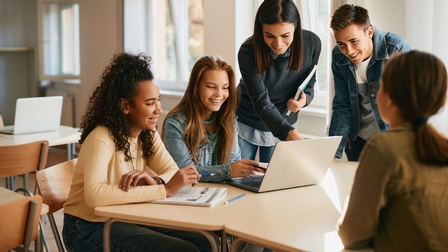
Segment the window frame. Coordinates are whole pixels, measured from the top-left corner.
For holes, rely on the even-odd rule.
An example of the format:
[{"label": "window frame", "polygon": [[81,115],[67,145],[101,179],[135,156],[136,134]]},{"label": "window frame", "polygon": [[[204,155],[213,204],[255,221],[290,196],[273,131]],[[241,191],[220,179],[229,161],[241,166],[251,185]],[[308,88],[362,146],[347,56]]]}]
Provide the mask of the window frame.
[{"label": "window frame", "polygon": [[[39,53],[38,58],[39,65],[38,72],[40,80],[61,81],[65,82],[74,83],[74,84],[79,83],[81,76],[81,72],[80,35],[80,2],[75,0],[38,0],[37,9],[37,32]],[[78,62],[74,64],[77,69],[77,74],[65,74],[47,75],[45,72],[45,58],[46,56],[44,50],[44,27],[43,29],[44,21],[44,5],[49,3],[53,3],[70,4],[78,4],[78,14],[76,27],[78,40],[74,42],[75,51],[74,60]],[[62,66],[64,59],[59,59]],[[64,46],[61,41],[59,45],[62,47]]]},{"label": "window frame", "polygon": [[[318,27],[319,15],[315,12],[310,11],[313,9],[318,12],[317,2],[314,0],[296,0],[296,1],[302,21],[302,28],[312,31],[318,35],[321,39],[322,46],[321,51],[321,55],[319,61],[319,68],[317,74],[317,80],[316,84],[319,85],[319,83],[325,82],[325,89],[321,90],[315,87],[313,100],[309,106],[303,109],[305,113],[315,113],[319,116],[325,116],[327,110],[329,106],[332,82],[331,63],[331,53],[332,47],[331,45],[332,41],[331,39],[332,35],[328,27],[326,36],[323,36],[317,32]],[[331,14],[331,5],[333,0],[327,0],[328,21]],[[326,78],[325,79],[319,78],[319,73],[325,74]],[[325,63],[321,63],[323,59]],[[326,51],[326,54],[323,52]]]},{"label": "window frame", "polygon": [[[163,13],[163,8],[170,8],[170,16],[174,32],[173,41],[175,56],[175,80],[162,79],[158,76],[166,75],[167,69],[158,69],[154,71],[155,75],[155,79],[161,88],[161,90],[176,93],[185,91],[187,86],[190,69],[188,61],[189,56],[189,28],[183,24],[189,24],[188,1],[167,0],[169,7],[166,7],[165,1],[155,0],[125,0],[124,3],[124,46],[126,51],[130,51],[136,53],[141,52],[145,52],[153,58],[154,66],[162,65],[167,66],[166,57],[162,56],[167,53],[166,47],[158,46],[166,44],[165,36],[157,36],[157,27],[166,23],[166,19],[160,18],[156,18],[159,16],[152,13]],[[132,23],[146,22],[146,25],[137,24],[147,28],[140,28],[143,34],[142,40],[147,41],[143,44],[137,45],[134,38],[127,38],[130,30],[126,28],[132,25],[127,23],[127,20],[134,18],[137,19]],[[134,9],[139,5],[144,6],[144,13],[139,13],[146,19],[135,17]],[[142,35],[133,33],[137,37],[141,37]],[[151,40],[150,38],[157,38]]]}]

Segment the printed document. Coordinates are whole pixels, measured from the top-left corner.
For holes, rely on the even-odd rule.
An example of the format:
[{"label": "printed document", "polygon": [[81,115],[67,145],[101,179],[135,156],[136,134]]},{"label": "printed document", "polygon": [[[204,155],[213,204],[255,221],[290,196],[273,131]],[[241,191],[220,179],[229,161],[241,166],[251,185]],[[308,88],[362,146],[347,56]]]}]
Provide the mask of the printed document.
[{"label": "printed document", "polygon": [[162,200],[151,201],[151,203],[174,204],[186,205],[201,206],[213,206],[227,195],[227,188],[202,187],[196,187],[186,186],[174,195],[166,198]]}]

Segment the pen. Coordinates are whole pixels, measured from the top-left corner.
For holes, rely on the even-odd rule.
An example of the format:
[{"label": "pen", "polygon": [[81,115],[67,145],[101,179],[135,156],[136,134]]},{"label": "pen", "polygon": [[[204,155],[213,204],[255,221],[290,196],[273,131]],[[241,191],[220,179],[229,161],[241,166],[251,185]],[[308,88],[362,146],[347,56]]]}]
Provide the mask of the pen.
[{"label": "pen", "polygon": [[259,169],[263,170],[263,172],[266,172],[267,169],[264,167],[256,165],[253,166]]},{"label": "pen", "polygon": [[204,177],[215,176],[215,173],[211,173],[207,174],[201,174],[201,177]]},{"label": "pen", "polygon": [[246,193],[244,193],[231,199],[226,201],[225,204],[228,204],[232,202],[245,196],[246,196]]}]

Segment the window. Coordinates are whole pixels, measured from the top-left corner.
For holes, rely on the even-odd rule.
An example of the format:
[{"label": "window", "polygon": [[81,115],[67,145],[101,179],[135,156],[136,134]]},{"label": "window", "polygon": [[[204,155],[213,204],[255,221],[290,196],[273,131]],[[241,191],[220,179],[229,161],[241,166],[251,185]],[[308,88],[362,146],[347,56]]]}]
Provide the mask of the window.
[{"label": "window", "polygon": [[322,46],[318,66],[317,82],[315,88],[315,97],[310,106],[315,107],[326,108],[328,96],[328,85],[330,82],[330,60],[331,48],[329,47],[330,39],[329,21],[330,17],[330,0],[298,0],[297,5],[298,5],[302,20],[302,27],[312,31],[318,35],[321,40]]},{"label": "window", "polygon": [[159,85],[165,90],[184,91],[187,85],[189,74],[194,64],[204,53],[203,11],[202,4],[202,0],[190,0],[186,1],[168,0],[125,0],[124,3],[124,44],[125,50],[135,53],[144,52],[151,56],[153,60],[152,68]]},{"label": "window", "polygon": [[[204,4],[208,11],[217,11],[216,6],[199,0],[178,1],[174,0],[124,0],[124,49],[135,53],[144,52],[153,57],[153,68],[156,80],[163,90],[185,91],[191,68],[198,58],[204,54],[204,27],[203,23],[204,15]],[[304,29],[313,30],[322,40],[322,49],[319,61],[318,80],[315,91],[315,97],[310,107],[326,110],[328,102],[329,65],[329,52],[328,46],[330,33],[328,26],[330,0],[295,0],[300,12]],[[252,0],[252,4],[244,4],[240,1],[234,0],[235,9],[243,13],[242,19],[238,19],[238,28],[245,27],[242,32],[236,29],[236,40],[242,41],[252,33],[254,17],[259,5],[263,0]],[[227,39],[233,35],[220,34],[220,27],[211,28],[209,24],[207,36],[223,36],[224,44],[231,46]],[[238,42],[234,54],[236,56],[240,43]],[[211,50],[208,46],[209,53],[219,53],[215,50]],[[215,38],[206,41],[216,41]],[[242,7],[249,7],[242,11]],[[231,16],[236,13],[227,13]],[[247,12],[253,12],[249,16]],[[210,33],[210,29],[215,30]]]},{"label": "window", "polygon": [[40,59],[42,67],[40,73],[41,79],[52,80],[60,80],[78,78],[80,74],[80,69],[79,16],[79,5],[75,3],[57,3],[43,2],[41,7],[40,26],[42,28],[39,39],[42,53]]}]

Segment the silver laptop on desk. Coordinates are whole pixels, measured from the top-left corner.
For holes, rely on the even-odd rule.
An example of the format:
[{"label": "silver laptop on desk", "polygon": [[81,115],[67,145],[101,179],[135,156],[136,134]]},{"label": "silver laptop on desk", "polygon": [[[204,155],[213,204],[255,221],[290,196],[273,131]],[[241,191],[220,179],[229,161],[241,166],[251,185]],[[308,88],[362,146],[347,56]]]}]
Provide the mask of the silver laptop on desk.
[{"label": "silver laptop on desk", "polygon": [[326,137],[315,139],[309,139],[294,141],[283,141],[277,143],[266,171],[264,175],[258,175],[245,178],[235,178],[231,181],[226,183],[237,187],[255,192],[265,192],[317,184],[323,181],[326,174],[335,155],[338,146],[342,138],[341,136],[336,136],[332,137]]},{"label": "silver laptop on desk", "polygon": [[63,101],[63,96],[49,96],[47,97],[41,97],[21,98],[17,99],[15,112],[14,125],[0,127],[0,133],[5,134],[23,134],[41,132],[58,130],[60,126]]}]

